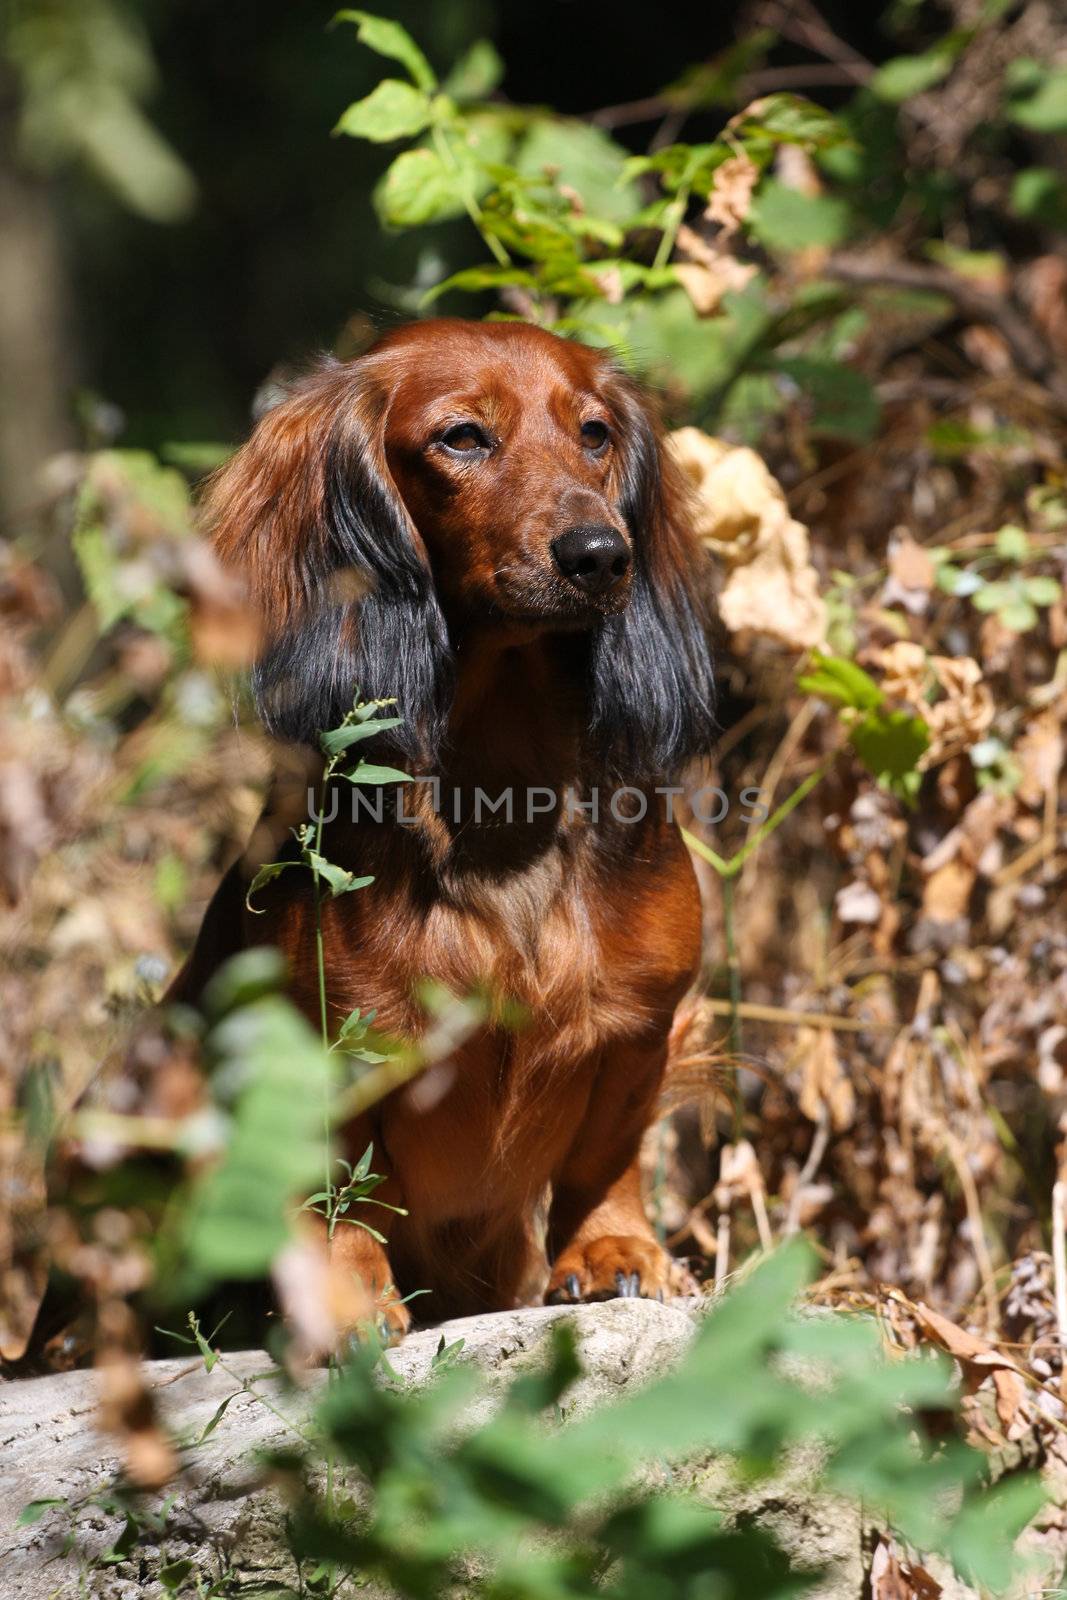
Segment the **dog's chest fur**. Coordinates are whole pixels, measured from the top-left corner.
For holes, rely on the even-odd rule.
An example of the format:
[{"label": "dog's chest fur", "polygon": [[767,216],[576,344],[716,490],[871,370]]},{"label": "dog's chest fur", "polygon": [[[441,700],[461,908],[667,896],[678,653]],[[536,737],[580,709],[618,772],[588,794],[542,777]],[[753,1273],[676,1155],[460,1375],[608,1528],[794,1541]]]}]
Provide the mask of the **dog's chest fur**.
[{"label": "dog's chest fur", "polygon": [[[329,906],[335,926],[328,943],[334,954],[329,986],[339,1013],[350,1006],[375,1007],[380,1026],[403,1037],[419,1033],[425,1024],[415,994],[420,979],[433,978],[459,996],[485,992],[512,1041],[509,1053],[562,1061],[588,1056],[619,1036],[632,1037],[659,1026],[694,973],[699,948],[699,912],[692,870],[674,831],[651,827],[608,842],[592,828],[563,830],[513,870],[482,871],[469,861],[437,860],[412,837],[399,842],[404,871],[393,856],[368,889]],[[677,878],[683,886],[681,914],[662,927],[663,877]],[[603,878],[611,873],[612,895],[604,894]]]}]

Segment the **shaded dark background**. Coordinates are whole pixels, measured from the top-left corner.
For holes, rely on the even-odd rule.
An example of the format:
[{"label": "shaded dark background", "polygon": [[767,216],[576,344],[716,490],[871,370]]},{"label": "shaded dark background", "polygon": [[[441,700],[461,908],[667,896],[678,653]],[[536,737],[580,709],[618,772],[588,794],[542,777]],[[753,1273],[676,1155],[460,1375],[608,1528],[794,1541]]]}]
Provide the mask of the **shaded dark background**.
[{"label": "shaded dark background", "polygon": [[[470,265],[481,249],[462,222],[408,236],[384,235],[373,212],[371,188],[397,148],[329,137],[337,115],[393,67],[358,44],[352,26],[329,28],[333,6],[278,0],[185,0],[181,6],[161,0],[141,7],[162,80],[147,112],[195,173],[201,194],[189,221],[165,227],[131,215],[97,183],[73,170],[49,181],[59,217],[68,299],[64,323],[73,383],[120,407],[126,418],[123,442],[157,447],[171,440],[233,439],[245,429],[252,393],[276,364],[297,362],[344,339],[348,319],[368,316],[379,324],[406,314],[403,296],[430,237],[445,264]],[[476,37],[491,37],[507,65],[501,93],[518,102],[545,103],[575,115],[650,95],[695,63],[721,51],[753,27],[753,14],[737,7],[676,5],[656,8],[631,0],[604,7],[573,0],[492,4],[491,0],[435,0],[434,5],[385,3],[373,8],[405,22],[442,74]],[[877,61],[899,50],[867,7],[822,3],[820,11],[842,39]],[[722,112],[689,118],[683,137],[710,138],[723,121]],[[637,151],[646,148],[656,123],[617,128],[614,135]],[[812,54],[783,43],[768,58],[774,66],[812,61]],[[819,99],[833,106],[849,93],[819,86]]]}]

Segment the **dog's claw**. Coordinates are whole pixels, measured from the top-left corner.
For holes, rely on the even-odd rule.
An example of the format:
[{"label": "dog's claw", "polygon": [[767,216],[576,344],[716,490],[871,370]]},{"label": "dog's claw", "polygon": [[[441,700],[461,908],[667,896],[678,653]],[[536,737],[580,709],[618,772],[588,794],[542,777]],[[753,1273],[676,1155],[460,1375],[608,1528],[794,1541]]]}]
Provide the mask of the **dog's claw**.
[{"label": "dog's claw", "polygon": [[629,1291],[627,1285],[628,1281],[622,1270],[617,1270],[615,1274],[615,1279],[617,1294],[621,1297],[626,1297]]},{"label": "dog's claw", "polygon": [[565,1285],[567,1293],[571,1299],[576,1300],[580,1299],[580,1283],[577,1274],[572,1273],[567,1276]]}]

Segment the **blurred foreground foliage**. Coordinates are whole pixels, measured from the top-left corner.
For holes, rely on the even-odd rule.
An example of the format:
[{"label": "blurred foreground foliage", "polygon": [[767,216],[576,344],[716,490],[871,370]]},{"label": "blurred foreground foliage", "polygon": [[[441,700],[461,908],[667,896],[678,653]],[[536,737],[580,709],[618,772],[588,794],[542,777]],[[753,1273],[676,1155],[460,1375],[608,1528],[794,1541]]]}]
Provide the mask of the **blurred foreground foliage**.
[{"label": "blurred foreground foliage", "polygon": [[[393,20],[342,12],[336,36],[387,59],[386,80],[340,115],[338,135],[394,145],[375,197],[383,225],[427,241],[398,301],[411,315],[450,307],[520,318],[607,346],[659,387],[694,494],[694,523],[722,574],[724,738],[698,779],[780,800],[818,778],[773,837],[693,821],[707,861],[728,864],[733,927],[711,895],[706,984],[741,1087],[741,1125],[728,1145],[721,1080],[702,1056],[672,1089],[674,1112],[649,1141],[648,1184],[662,1233],[710,1276],[803,1229],[819,1249],[817,1300],[881,1315],[895,1348],[933,1343],[962,1363],[969,1434],[1010,1468],[1001,1497],[977,1496],[978,1456],[909,1437],[899,1404],[921,1416],[946,1402],[943,1375],[924,1358],[879,1365],[864,1327],[833,1319],[790,1325],[783,1311],[804,1275],[797,1254],[778,1255],[714,1313],[682,1371],[610,1416],[579,1421],[552,1450],[527,1417],[565,1405],[574,1356],[562,1342],[553,1372],[515,1393],[487,1431],[453,1437],[467,1376],[448,1372],[425,1398],[379,1386],[361,1355],[328,1391],[313,1452],[364,1477],[357,1499],[305,1500],[297,1537],[328,1587],[351,1566],[379,1571],[403,1594],[443,1593],[460,1553],[478,1552],[490,1595],[788,1593],[801,1581],[761,1535],[718,1529],[689,1501],[621,1491],[626,1471],[675,1450],[728,1449],[752,1472],[812,1433],[828,1443],[827,1484],[866,1499],[915,1546],[941,1549],[995,1590],[1009,1537],[1034,1504],[1023,1458],[1055,1467],[1063,1451],[1062,1336],[1050,1242],[1064,1219],[1060,1141],[1067,1107],[1064,742],[1067,719],[1067,426],[1067,200],[1054,136],[1067,128],[1067,36],[1052,11],[1031,4],[895,9],[888,21],[900,52],[848,65],[855,91],[832,111],[779,87],[749,97],[795,11],[785,7],[655,96],[660,127],[638,156],[598,121],[512,104],[488,42],[441,74]],[[319,1182],[318,1096],[338,1093],[340,1063],[259,976],[222,1006],[205,1043],[195,1026],[98,1076],[99,1057],[188,947],[209,892],[252,831],[273,757],[216,677],[253,656],[257,626],[196,536],[189,483],[221,453],[211,444],[149,453],[92,448],[49,464],[44,510],[0,546],[0,858],[6,1191],[3,1354],[18,1356],[49,1258],[89,1285],[97,1309],[276,1274],[292,1236],[283,1189]],[[150,77],[136,49],[80,11],[27,6],[7,44],[21,76],[25,147],[38,160],[87,159],[133,205],[180,210],[193,192],[138,119]],[[75,1204],[43,1212],[39,1150],[91,1085]],[[839,1383],[813,1397],[781,1375],[785,1354],[834,1364]],[[361,1206],[370,1173],[327,1168],[321,1204]],[[564,1533],[548,1556],[513,1555],[533,1528]],[[681,143],[686,117],[722,113],[713,139]],[[357,1015],[352,1040],[373,1058],[396,1048],[369,1037]],[[966,1493],[943,1517],[936,1486]],[[220,1068],[206,1089],[203,1052]]]}]

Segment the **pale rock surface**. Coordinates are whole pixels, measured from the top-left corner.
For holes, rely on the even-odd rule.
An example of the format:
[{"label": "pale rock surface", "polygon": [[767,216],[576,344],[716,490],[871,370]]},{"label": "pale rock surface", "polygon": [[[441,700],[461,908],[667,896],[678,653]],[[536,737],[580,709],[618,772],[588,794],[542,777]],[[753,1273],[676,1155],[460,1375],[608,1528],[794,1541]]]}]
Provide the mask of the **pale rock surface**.
[{"label": "pale rock surface", "polygon": [[[59,1507],[32,1526],[16,1527],[19,1512],[31,1500],[54,1497],[76,1504],[107,1488],[118,1465],[115,1449],[95,1430],[95,1376],[90,1372],[75,1372],[0,1386],[0,1595],[6,1600],[163,1600],[160,1566],[190,1559],[206,1584],[225,1575],[238,1584],[293,1584],[297,1576],[280,1534],[284,1508],[275,1491],[258,1486],[249,1455],[258,1448],[285,1445],[287,1428],[252,1396],[237,1395],[218,1427],[189,1457],[159,1543],[139,1543],[128,1561],[99,1565],[121,1530],[123,1520],[87,1503],[74,1515]],[[473,1363],[487,1375],[486,1391],[477,1404],[486,1410],[511,1378],[544,1362],[552,1323],[562,1317],[573,1317],[585,1371],[566,1397],[566,1416],[578,1415],[669,1369],[692,1338],[698,1302],[619,1299],[589,1306],[540,1308],[463,1319],[414,1333],[387,1356],[393,1372],[411,1387],[426,1383],[440,1342],[465,1341],[458,1360]],[[826,1569],[816,1600],[857,1600],[864,1591],[864,1528],[857,1508],[810,1490],[818,1452],[800,1450],[775,1480],[739,1487],[723,1460],[692,1461],[674,1469],[649,1469],[651,1487],[659,1470],[729,1515],[770,1528],[797,1562]],[[209,1375],[198,1360],[156,1361],[145,1368],[163,1418],[178,1439],[195,1439],[240,1380],[271,1373],[271,1359],[261,1350],[228,1355]],[[284,1413],[299,1418],[326,1378],[318,1370],[297,1395],[281,1393],[266,1377],[262,1385]],[[974,1600],[970,1590],[946,1586],[946,1600]],[[367,1600],[377,1600],[377,1590],[360,1589]]]}]

